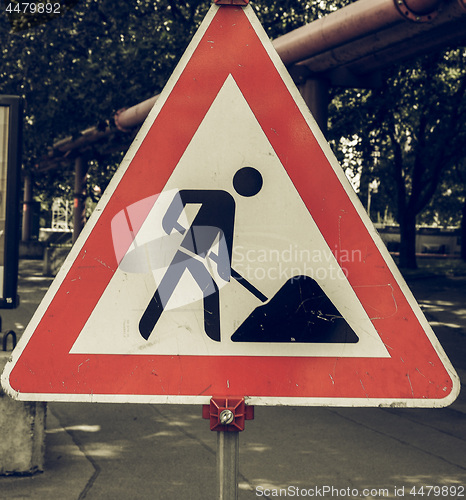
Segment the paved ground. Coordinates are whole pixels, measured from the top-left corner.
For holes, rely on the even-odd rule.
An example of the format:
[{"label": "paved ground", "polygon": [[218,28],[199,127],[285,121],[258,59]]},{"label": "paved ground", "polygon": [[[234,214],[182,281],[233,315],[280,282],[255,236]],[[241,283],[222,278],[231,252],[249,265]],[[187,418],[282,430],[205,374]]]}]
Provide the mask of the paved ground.
[{"label": "paved ground", "polygon": [[[452,406],[442,409],[414,409],[257,407],[254,421],[247,422],[245,431],[240,436],[240,500],[263,498],[310,496],[358,498],[464,498],[466,481],[466,394],[462,393]],[[153,405],[75,404],[55,403],[48,406],[46,471],[29,478],[0,477],[0,499],[70,500],[125,499],[215,499],[216,435],[209,430],[198,406]],[[417,277],[410,285],[462,380],[466,378],[466,277]],[[2,311],[3,330],[14,328],[18,333],[23,330],[50,281],[41,275],[41,263],[37,261],[21,261],[21,307],[14,311]]]}]

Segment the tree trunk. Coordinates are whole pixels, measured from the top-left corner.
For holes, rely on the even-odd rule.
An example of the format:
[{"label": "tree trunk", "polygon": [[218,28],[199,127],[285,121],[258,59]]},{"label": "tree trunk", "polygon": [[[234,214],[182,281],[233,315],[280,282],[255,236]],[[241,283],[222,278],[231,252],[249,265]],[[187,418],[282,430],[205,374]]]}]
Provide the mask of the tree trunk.
[{"label": "tree trunk", "polygon": [[462,209],[461,230],[460,234],[461,240],[461,259],[462,259],[466,261],[466,200],[465,202]]},{"label": "tree trunk", "polygon": [[416,216],[409,213],[404,213],[400,220],[400,245],[399,268],[417,269],[416,254]]}]

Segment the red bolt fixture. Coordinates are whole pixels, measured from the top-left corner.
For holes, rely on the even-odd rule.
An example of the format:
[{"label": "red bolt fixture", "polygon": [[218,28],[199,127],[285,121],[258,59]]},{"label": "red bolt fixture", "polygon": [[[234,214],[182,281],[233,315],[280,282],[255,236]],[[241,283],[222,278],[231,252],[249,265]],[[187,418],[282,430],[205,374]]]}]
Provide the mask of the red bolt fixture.
[{"label": "red bolt fixture", "polygon": [[216,0],[213,2],[217,5],[247,5],[249,2],[249,0]]},{"label": "red bolt fixture", "polygon": [[210,420],[210,429],[213,431],[243,431],[245,426],[245,420],[252,420],[254,417],[254,407],[246,405],[243,397],[212,397],[210,401],[210,405],[203,405],[202,414],[203,418]]},{"label": "red bolt fixture", "polygon": [[442,0],[395,0],[395,5],[399,12],[406,18],[411,21],[418,22],[430,22],[437,16],[442,2]]}]

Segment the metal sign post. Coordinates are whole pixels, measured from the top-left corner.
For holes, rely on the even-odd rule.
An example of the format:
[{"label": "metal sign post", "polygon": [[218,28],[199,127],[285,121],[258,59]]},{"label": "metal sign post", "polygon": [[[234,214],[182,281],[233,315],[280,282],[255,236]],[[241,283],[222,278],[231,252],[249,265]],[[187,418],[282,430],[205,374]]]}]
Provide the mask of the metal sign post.
[{"label": "metal sign post", "polygon": [[238,495],[238,480],[239,458],[239,431],[227,432],[218,431],[217,434],[217,490],[219,500],[236,500]]},{"label": "metal sign post", "polygon": [[[0,100],[0,309],[12,309],[17,307],[19,303],[17,292],[19,249],[19,185],[21,166],[22,106],[21,97],[1,95]],[[16,333],[11,330],[2,333],[2,345],[3,351],[7,351],[8,338],[11,337],[13,349],[16,344]],[[1,316],[0,318],[0,332],[2,328]]]},{"label": "metal sign post", "polygon": [[210,420],[210,429],[217,432],[217,491],[219,500],[236,500],[238,495],[239,451],[239,432],[244,430],[245,420],[252,420],[254,417],[254,407],[245,405],[244,398],[226,397],[212,397],[209,405],[204,405],[202,412],[203,418]]},{"label": "metal sign post", "polygon": [[0,309],[9,309],[16,308],[18,304],[17,292],[19,224],[19,184],[21,164],[22,101],[20,97],[14,96],[0,95],[0,102]]}]

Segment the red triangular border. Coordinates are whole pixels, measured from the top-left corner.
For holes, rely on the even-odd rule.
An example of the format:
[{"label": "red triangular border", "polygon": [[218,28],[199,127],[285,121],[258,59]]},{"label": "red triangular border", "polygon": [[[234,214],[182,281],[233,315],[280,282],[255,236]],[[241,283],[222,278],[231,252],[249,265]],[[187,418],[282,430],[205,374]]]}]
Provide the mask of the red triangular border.
[{"label": "red triangular border", "polygon": [[[103,400],[99,395],[115,395],[118,401],[160,401],[166,396],[173,402],[184,402],[183,396],[201,396],[206,403],[212,395],[239,395],[249,397],[257,404],[295,401],[299,404],[371,404],[395,401],[445,400],[457,391],[454,370],[445,368],[441,349],[433,347],[432,341],[407,298],[362,219],[280,74],[245,12],[241,7],[214,7],[217,11],[165,101],[151,127],[75,259],[10,373],[9,384],[17,398]],[[135,203],[161,192],[206,113],[229,74],[232,75],[331,249],[340,244],[348,251],[363,251],[364,259],[341,263],[347,270],[349,280],[362,304],[379,333],[391,356],[383,359],[316,357],[318,358],[109,355],[68,354],[71,348],[118,266],[112,244],[111,221],[118,212]]]}]

